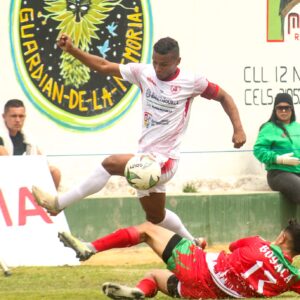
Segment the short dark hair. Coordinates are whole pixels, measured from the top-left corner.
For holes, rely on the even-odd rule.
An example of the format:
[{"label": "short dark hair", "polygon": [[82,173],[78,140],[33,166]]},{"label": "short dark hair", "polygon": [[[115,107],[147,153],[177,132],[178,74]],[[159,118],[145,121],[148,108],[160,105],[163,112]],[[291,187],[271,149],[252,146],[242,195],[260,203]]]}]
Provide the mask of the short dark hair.
[{"label": "short dark hair", "polygon": [[292,241],[292,249],[291,249],[295,254],[296,255],[300,254],[300,225],[297,221],[296,219],[292,219],[288,221],[288,224],[284,230],[284,232],[288,232],[290,234]]},{"label": "short dark hair", "polygon": [[154,45],[154,47],[153,47],[155,52],[162,55],[169,54],[167,53],[173,52],[176,56],[177,58],[179,55],[179,46],[177,41],[172,38],[168,37],[166,37],[158,40]]},{"label": "short dark hair", "polygon": [[5,113],[10,109],[8,108],[15,107],[25,107],[24,104],[21,100],[17,99],[10,99],[12,100],[8,100],[5,105],[4,107],[4,111]]}]

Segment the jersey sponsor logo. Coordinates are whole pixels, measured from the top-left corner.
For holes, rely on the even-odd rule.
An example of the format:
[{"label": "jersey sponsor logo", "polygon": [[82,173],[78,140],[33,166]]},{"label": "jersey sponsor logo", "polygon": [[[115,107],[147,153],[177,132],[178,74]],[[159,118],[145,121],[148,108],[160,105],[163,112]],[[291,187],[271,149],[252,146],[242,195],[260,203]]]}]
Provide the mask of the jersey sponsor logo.
[{"label": "jersey sponsor logo", "polygon": [[179,86],[171,86],[171,90],[172,94],[177,94],[181,91],[181,87]]},{"label": "jersey sponsor logo", "polygon": [[286,42],[290,41],[295,42],[300,41],[300,0],[267,0],[267,42]]},{"label": "jersey sponsor logo", "polygon": [[126,0],[43,0],[39,1],[11,0],[10,36],[11,46],[15,70],[22,88],[30,100],[42,113],[62,126],[78,130],[98,130],[110,126],[126,113],[137,98],[138,91],[137,87],[116,77],[102,76],[91,70],[70,55],[60,50],[56,45],[56,41],[59,35],[64,32],[70,35],[75,45],[83,50],[117,63],[142,62],[147,64],[150,60],[150,56],[152,40],[152,18],[150,0],[138,0],[134,1]]},{"label": "jersey sponsor logo", "polygon": [[145,93],[146,98],[147,102],[147,106],[149,106],[153,108],[154,109],[165,112],[172,112],[179,103],[179,101],[173,100],[170,98],[163,96],[157,94],[148,88]]},{"label": "jersey sponsor logo", "polygon": [[169,124],[169,120],[164,119],[164,120],[159,121],[155,121],[153,118],[151,113],[145,112],[144,115],[144,125],[147,129],[148,128],[158,125],[167,125]]}]

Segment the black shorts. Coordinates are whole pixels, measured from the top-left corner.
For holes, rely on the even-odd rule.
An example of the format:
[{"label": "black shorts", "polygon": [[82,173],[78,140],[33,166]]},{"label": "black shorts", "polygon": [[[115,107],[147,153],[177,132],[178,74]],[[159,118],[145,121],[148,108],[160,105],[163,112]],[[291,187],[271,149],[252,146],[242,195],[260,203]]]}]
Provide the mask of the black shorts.
[{"label": "black shorts", "polygon": [[181,298],[178,292],[178,285],[179,281],[177,277],[173,274],[168,278],[167,285],[167,289],[170,296],[174,298]]},{"label": "black shorts", "polygon": [[[167,265],[167,263],[168,259],[172,256],[172,252],[173,250],[176,246],[182,239],[182,237],[175,233],[169,241],[162,255],[162,258]],[[174,298],[180,298],[180,296],[178,292],[178,285],[179,281],[177,277],[175,275],[171,275],[168,279],[167,284],[167,289],[170,296]]]},{"label": "black shorts", "polygon": [[167,245],[162,254],[162,258],[165,263],[167,264],[168,260],[172,255],[172,252],[173,250],[182,239],[182,237],[177,234],[174,234],[169,241]]}]

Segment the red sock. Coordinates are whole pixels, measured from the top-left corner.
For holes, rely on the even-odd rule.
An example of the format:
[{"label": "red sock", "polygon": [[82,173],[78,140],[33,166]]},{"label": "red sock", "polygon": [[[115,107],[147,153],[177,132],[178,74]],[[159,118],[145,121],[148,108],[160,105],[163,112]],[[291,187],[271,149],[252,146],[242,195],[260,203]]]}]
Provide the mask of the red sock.
[{"label": "red sock", "polygon": [[128,247],[139,244],[140,242],[140,235],[138,231],[135,227],[127,227],[129,228],[120,229],[108,235],[93,242],[92,243],[92,244],[98,253],[99,252],[115,248],[121,248]]},{"label": "red sock", "polygon": [[156,281],[152,278],[150,278],[148,277],[143,279],[135,286],[144,292],[145,296],[150,298],[155,296],[156,295],[158,291],[158,287]]}]

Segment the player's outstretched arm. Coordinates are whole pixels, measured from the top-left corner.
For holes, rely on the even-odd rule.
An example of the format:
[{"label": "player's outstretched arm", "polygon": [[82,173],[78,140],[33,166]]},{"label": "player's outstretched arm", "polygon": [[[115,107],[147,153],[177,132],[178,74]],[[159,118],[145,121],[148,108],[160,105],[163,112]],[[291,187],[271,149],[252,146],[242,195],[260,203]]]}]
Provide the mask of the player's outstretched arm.
[{"label": "player's outstretched arm", "polygon": [[212,99],[219,101],[221,104],[224,110],[229,117],[233,126],[234,134],[233,132],[232,142],[234,143],[234,147],[236,148],[240,148],[241,147],[245,144],[246,140],[246,135],[243,128],[237,107],[232,97],[225,91],[221,88],[219,88],[218,94]]},{"label": "player's outstretched arm", "polygon": [[111,62],[105,59],[95,55],[85,52],[78,48],[74,46],[71,39],[68,35],[62,34],[57,41],[57,45],[64,51],[70,54],[87,66],[91,69],[96,71],[100,73],[100,74],[113,76],[122,77],[119,68],[119,64]]}]

